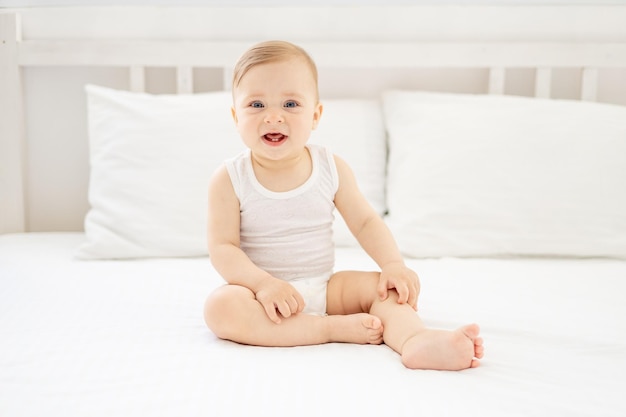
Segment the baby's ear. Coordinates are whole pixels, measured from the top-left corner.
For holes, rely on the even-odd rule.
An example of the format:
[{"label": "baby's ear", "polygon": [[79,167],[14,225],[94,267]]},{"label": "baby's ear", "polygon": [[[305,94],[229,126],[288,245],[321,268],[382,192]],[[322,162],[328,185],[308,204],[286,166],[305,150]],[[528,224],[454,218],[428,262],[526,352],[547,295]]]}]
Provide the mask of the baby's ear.
[{"label": "baby's ear", "polygon": [[234,107],[231,107],[231,114],[236,125],[238,124],[238,119],[236,113],[236,111]]},{"label": "baby's ear", "polygon": [[321,118],[323,111],[323,106],[320,101],[320,103],[317,104],[316,110],[313,116],[313,120],[312,129],[316,129]]}]

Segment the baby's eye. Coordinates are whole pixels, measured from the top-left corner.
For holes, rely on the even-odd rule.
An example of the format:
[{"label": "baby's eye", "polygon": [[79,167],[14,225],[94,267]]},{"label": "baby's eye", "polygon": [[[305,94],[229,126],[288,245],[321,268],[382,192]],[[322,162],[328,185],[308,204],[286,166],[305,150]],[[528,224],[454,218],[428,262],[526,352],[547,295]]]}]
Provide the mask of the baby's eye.
[{"label": "baby's eye", "polygon": [[250,103],[250,107],[255,108],[262,108],[264,107],[263,103],[258,101],[253,101],[255,102]]},{"label": "baby's eye", "polygon": [[284,103],[284,107],[289,108],[294,108],[298,106],[298,103],[292,100],[291,100]]}]

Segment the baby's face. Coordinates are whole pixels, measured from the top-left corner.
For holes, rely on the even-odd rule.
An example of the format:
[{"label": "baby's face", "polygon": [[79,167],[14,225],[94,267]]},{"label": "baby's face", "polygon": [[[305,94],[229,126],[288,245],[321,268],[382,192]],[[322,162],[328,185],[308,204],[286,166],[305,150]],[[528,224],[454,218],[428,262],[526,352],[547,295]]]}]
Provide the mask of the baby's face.
[{"label": "baby's face", "polygon": [[311,71],[303,59],[293,59],[257,66],[249,69],[233,92],[234,101],[233,116],[240,134],[245,144],[251,149],[255,156],[276,161],[300,156],[309,138],[311,131],[316,125],[321,115],[322,108],[318,101],[316,83]]}]

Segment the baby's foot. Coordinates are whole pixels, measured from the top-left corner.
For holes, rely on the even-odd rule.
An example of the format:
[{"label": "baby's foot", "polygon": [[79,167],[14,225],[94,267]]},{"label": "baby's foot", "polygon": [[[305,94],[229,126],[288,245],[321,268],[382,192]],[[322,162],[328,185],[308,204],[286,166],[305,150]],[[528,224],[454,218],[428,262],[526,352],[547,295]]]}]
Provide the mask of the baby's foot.
[{"label": "baby's foot", "polygon": [[383,328],[381,320],[376,316],[365,313],[359,313],[348,315],[338,315],[328,316],[330,327],[330,331],[331,341],[336,342],[341,342],[361,344],[381,344],[383,340]]},{"label": "baby's foot", "polygon": [[406,341],[402,348],[402,361],[405,366],[412,369],[458,370],[476,367],[480,364],[479,360],[484,354],[483,340],[479,336],[479,326],[475,324],[470,324],[453,331],[425,329],[417,333]]}]

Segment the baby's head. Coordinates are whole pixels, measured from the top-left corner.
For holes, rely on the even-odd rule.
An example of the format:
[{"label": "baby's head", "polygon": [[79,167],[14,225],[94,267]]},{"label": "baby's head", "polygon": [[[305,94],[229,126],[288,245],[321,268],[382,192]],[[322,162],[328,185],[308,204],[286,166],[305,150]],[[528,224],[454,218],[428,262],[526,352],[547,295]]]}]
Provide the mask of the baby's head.
[{"label": "baby's head", "polygon": [[319,100],[319,93],[317,89],[318,83],[318,76],[316,64],[307,52],[300,47],[291,43],[284,41],[266,41],[257,44],[248,49],[239,59],[236,64],[234,70],[232,87],[234,91],[248,71],[256,66],[290,60],[291,59],[301,59],[306,65],[310,71],[315,83],[316,93],[316,99]]}]

